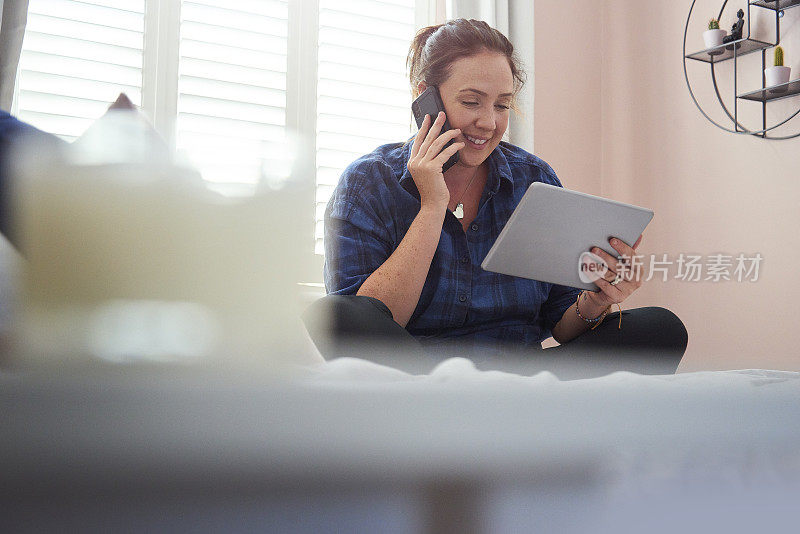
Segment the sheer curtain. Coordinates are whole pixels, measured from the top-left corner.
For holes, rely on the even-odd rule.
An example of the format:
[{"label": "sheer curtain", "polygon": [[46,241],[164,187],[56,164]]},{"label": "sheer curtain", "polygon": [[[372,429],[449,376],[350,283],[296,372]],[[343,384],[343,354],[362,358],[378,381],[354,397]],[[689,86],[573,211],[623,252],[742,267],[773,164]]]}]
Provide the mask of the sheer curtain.
[{"label": "sheer curtain", "polygon": [[10,111],[12,105],[17,68],[21,51],[27,17],[28,0],[0,0],[0,109]]},{"label": "sheer curtain", "polygon": [[[17,66],[19,61],[27,16],[28,0],[0,0],[0,109],[10,111],[13,99]],[[15,251],[6,240],[4,236],[0,235],[0,352],[3,347],[4,340],[10,328],[15,297],[14,292],[13,275],[20,260]],[[6,185],[0,183],[0,188]]]},{"label": "sheer curtain", "polygon": [[506,35],[512,43],[527,75],[527,81],[518,97],[519,112],[512,114],[507,136],[510,142],[532,152],[534,143],[533,134],[534,74],[534,45],[533,2],[529,0],[448,0],[446,6],[447,18],[470,18],[483,20]]}]

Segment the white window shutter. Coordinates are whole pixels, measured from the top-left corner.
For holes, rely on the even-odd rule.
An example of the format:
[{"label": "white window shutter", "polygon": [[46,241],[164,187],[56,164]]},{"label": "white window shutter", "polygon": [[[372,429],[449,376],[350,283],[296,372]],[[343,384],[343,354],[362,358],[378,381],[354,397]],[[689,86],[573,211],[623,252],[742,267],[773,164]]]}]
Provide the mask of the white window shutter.
[{"label": "white window shutter", "polygon": [[255,184],[277,149],[283,146],[285,137],[288,6],[288,0],[184,0],[182,4],[176,135],[177,145],[199,169],[205,179],[216,184],[218,189],[225,191],[243,184]]},{"label": "white window shutter", "polygon": [[17,108],[20,119],[70,141],[81,135],[91,123],[103,114],[110,103],[114,101],[120,92],[125,92],[136,105],[141,102],[143,33],[144,29],[144,0],[30,0],[28,18],[21,57],[18,84]]},{"label": "white window shutter", "polygon": [[405,69],[406,56],[415,31],[415,0],[371,1],[364,0],[343,2],[336,0],[320,0],[319,27],[317,126],[316,250],[319,255],[323,252],[323,221],[324,209],[343,170],[351,162],[382,144],[404,141],[411,135],[411,96]]}]

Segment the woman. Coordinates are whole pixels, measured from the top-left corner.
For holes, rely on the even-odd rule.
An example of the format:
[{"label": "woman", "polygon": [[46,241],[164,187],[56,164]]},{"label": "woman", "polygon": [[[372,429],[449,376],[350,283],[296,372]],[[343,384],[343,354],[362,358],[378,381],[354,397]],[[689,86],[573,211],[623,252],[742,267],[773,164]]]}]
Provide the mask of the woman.
[{"label": "woman", "polygon": [[[527,360],[552,364],[563,351],[585,345],[587,358],[596,357],[602,347],[641,349],[643,345],[668,350],[669,356],[651,369],[641,369],[629,360],[613,362],[612,368],[673,373],[686,346],[685,328],[671,312],[656,307],[625,311],[625,327],[617,329],[617,313],[602,323],[612,304],[622,303],[641,286],[640,270],[627,269],[628,276],[615,282],[619,259],[595,249],[611,269],[592,292],[484,271],[479,266],[528,187],[534,180],[561,187],[553,170],[543,160],[502,140],[517,93],[525,80],[508,39],[482,21],[460,19],[422,29],[411,44],[408,61],[414,98],[431,85],[439,90],[452,131],[441,132],[446,114],[426,118],[412,142],[385,145],[352,163],[343,174],[325,212],[326,236],[325,282],[329,295],[310,308],[304,319],[324,357],[342,355],[342,341],[378,337],[413,358],[431,358],[432,349],[457,341],[456,349],[446,353],[469,356],[486,366],[501,367],[510,348],[541,349],[541,341],[552,335],[562,346]],[[620,255],[633,256],[641,238],[632,246],[612,240],[611,245]],[[459,162],[443,173],[442,165],[458,150]],[[570,350],[570,361],[578,361],[577,350]],[[450,139],[455,143],[442,150]]]}]

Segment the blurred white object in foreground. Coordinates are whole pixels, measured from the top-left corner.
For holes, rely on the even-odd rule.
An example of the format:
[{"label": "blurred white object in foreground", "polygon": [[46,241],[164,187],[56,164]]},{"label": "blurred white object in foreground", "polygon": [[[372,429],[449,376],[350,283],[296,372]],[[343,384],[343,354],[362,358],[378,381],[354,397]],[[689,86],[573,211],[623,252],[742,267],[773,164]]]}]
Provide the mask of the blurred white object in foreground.
[{"label": "blurred white object in foreground", "polygon": [[228,198],[211,191],[195,170],[175,165],[163,142],[136,113],[110,111],[58,158],[38,158],[36,147],[19,147],[15,185],[15,226],[26,260],[22,308],[17,328],[20,355],[25,363],[164,362],[278,368],[300,354],[309,354],[300,321],[297,288],[303,226],[296,222],[299,204],[305,197],[298,181],[286,180],[277,188],[273,182],[246,197]]},{"label": "blurred white object in foreground", "polygon": [[480,372],[466,359],[446,360],[428,376],[415,376],[360,360],[344,358],[310,368],[296,380],[265,381],[251,375],[234,378],[211,373],[177,379],[157,373],[116,373],[66,376],[0,374],[0,461],[4,483],[0,489],[0,528],[3,532],[98,531],[151,532],[434,533],[749,533],[795,532],[800,485],[800,373],[760,370],[645,376],[622,372],[595,379],[561,381],[549,372],[527,377],[498,372]]}]

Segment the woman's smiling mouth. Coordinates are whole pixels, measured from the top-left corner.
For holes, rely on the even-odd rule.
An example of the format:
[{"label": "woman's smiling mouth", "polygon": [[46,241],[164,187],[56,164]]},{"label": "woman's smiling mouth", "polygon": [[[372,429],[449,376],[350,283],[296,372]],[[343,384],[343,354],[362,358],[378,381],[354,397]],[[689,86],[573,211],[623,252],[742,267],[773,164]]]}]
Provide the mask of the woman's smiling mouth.
[{"label": "woman's smiling mouth", "polygon": [[476,149],[482,149],[485,145],[489,139],[484,139],[470,136],[465,134],[464,136],[467,141],[468,145]]}]

